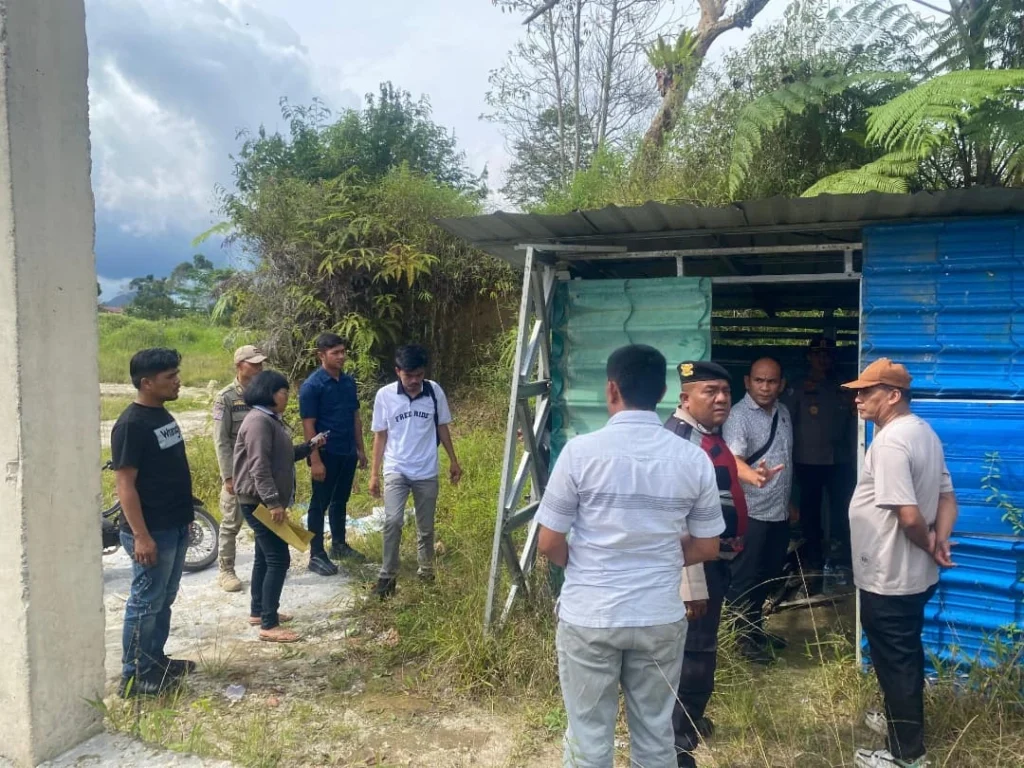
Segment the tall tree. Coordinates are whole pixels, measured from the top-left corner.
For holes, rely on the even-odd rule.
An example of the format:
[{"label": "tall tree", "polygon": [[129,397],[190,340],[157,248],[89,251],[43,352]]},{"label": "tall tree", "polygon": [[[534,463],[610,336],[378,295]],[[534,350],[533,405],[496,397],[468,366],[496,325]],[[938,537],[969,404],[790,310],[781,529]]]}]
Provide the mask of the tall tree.
[{"label": "tall tree", "polygon": [[425,95],[414,101],[409,93],[387,82],[381,84],[377,95],[367,94],[363,110],[346,110],[335,119],[323,103],[315,99],[308,105],[294,105],[281,98],[281,112],[289,126],[288,135],[269,133],[261,126],[254,134],[244,130],[240,135],[243,142],[236,159],[235,175],[238,192],[243,195],[252,191],[271,174],[287,173],[305,181],[325,180],[348,174],[370,181],[378,180],[403,164],[444,184],[483,199],[486,195],[486,174],[476,175],[467,167],[465,154],[458,149],[454,133],[432,121],[430,103]]},{"label": "tall tree", "polygon": [[204,254],[196,254],[191,261],[182,262],[172,271],[168,281],[171,293],[182,302],[192,312],[210,312],[221,288],[235,271],[228,268],[217,268]]},{"label": "tall tree", "polygon": [[309,344],[318,333],[332,328],[351,340],[355,369],[363,386],[374,386],[383,362],[398,343],[421,340],[436,350],[434,370],[441,375],[456,374],[470,365],[492,328],[479,320],[513,289],[509,267],[470,249],[434,225],[434,218],[479,213],[481,180],[468,174],[453,137],[431,121],[428,102],[389,97],[371,104],[370,115],[346,113],[333,123],[320,108],[288,110],[288,134],[248,136],[235,166],[236,190],[223,192],[222,207],[232,226],[228,240],[250,258],[252,268],[233,275],[217,307],[231,309],[236,324],[260,330],[274,359],[298,376],[310,363]]},{"label": "tall tree", "polygon": [[129,284],[129,290],[135,294],[132,300],[125,308],[125,313],[132,316],[150,320],[158,320],[179,317],[184,313],[184,309],[174,298],[172,294],[172,287],[168,278],[156,278],[151,274],[146,276],[134,278]]},{"label": "tall tree", "polygon": [[[877,0],[850,10],[845,17],[859,24],[869,37],[878,29],[893,30],[915,41],[924,54],[909,71],[900,92],[862,112],[864,142],[876,155],[868,162],[829,174],[809,188],[806,193],[880,191],[895,192],[981,185],[1024,185],[1024,70],[1019,69],[1024,51],[1024,7],[1014,0],[952,0],[950,16],[932,23],[887,0]],[[861,88],[893,83],[891,74],[858,68],[839,72],[819,69],[760,98],[745,111],[739,122],[730,177],[733,191],[747,179],[748,164],[765,136],[812,112],[820,110],[827,100]]]},{"label": "tall tree", "polygon": [[[503,193],[522,207],[536,204],[550,188],[565,189],[573,174],[586,167],[601,144],[621,149],[648,120],[657,103],[657,94],[651,90],[645,51],[646,44],[661,29],[676,22],[668,0],[565,0],[528,25],[524,38],[515,45],[503,66],[491,73],[487,100],[490,111],[485,117],[501,125],[513,156],[511,179]],[[503,10],[524,11],[529,5],[523,0],[497,0]],[[541,156],[549,162],[546,166],[536,162]]]},{"label": "tall tree", "polygon": [[[694,29],[683,27],[672,38],[676,42],[670,46],[661,42],[654,61],[657,87],[661,97],[660,105],[645,134],[638,157],[638,169],[649,177],[657,173],[667,138],[676,127],[683,107],[712,46],[723,34],[734,29],[749,28],[757,15],[766,7],[768,0],[739,0],[727,14],[729,0],[697,0],[700,16]],[[541,5],[532,9],[527,17],[527,23],[537,18],[552,17],[570,0],[547,0]]]}]

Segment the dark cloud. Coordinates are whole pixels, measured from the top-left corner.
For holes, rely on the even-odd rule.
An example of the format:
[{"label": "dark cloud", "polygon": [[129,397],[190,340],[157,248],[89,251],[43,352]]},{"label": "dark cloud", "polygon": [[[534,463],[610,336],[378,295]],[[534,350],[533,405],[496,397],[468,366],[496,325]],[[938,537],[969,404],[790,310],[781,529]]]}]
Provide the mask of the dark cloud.
[{"label": "dark cloud", "polygon": [[324,94],[318,91],[310,58],[298,35],[283,21],[265,14],[243,0],[86,0],[90,58],[90,109],[93,161],[93,181],[97,210],[97,269],[106,279],[165,272],[194,252],[189,241],[215,221],[214,186],[231,182],[231,154],[237,146],[237,132],[264,124],[270,129],[282,128],[278,100],[286,95],[292,103],[307,103],[316,94],[336,108],[357,104],[355,93]]}]

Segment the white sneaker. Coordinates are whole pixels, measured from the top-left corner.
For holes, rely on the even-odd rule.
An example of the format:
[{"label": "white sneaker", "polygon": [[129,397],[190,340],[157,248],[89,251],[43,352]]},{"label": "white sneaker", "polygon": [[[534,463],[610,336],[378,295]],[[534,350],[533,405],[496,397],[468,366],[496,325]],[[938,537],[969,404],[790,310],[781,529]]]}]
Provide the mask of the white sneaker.
[{"label": "white sneaker", "polygon": [[854,756],[854,768],[930,768],[931,763],[923,756],[913,761],[906,761],[895,758],[887,749],[877,750],[857,749]]},{"label": "white sneaker", "polygon": [[888,737],[887,722],[884,712],[877,710],[869,710],[865,713],[864,722],[865,726],[873,732],[883,737]]}]

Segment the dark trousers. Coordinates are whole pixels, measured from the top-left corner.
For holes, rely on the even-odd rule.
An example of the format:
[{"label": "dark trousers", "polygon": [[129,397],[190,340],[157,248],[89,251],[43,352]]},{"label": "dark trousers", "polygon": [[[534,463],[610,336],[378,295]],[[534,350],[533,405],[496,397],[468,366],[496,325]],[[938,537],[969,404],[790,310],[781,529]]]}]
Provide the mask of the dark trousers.
[{"label": "dark trousers", "polygon": [[723,560],[715,560],[703,564],[708,594],[706,615],[696,620],[688,622],[678,694],[673,713],[673,726],[677,751],[691,752],[698,746],[697,724],[705,715],[706,708],[714,690],[714,680],[717,663],[718,633],[724,600],[730,581],[730,562]]},{"label": "dark trousers", "polygon": [[324,552],[324,524],[325,510],[328,514],[333,545],[345,544],[347,509],[347,505],[351,492],[358,460],[356,455],[346,456],[335,455],[321,451],[320,456],[327,472],[323,482],[312,481],[312,495],[307,516],[307,529],[314,534],[310,551],[311,555]]},{"label": "dark trousers", "polygon": [[254,516],[256,505],[241,505],[242,513],[255,534],[255,556],[251,579],[251,599],[250,616],[259,617],[261,629],[272,629],[279,624],[278,612],[282,590],[290,564],[290,556],[288,544],[274,533]]},{"label": "dark trousers", "polygon": [[782,575],[790,538],[788,521],[768,522],[750,519],[744,539],[744,550],[731,562],[731,582],[725,598],[736,610],[740,617],[738,628],[743,636],[752,638],[762,631],[763,617],[763,606],[770,589],[776,586]]},{"label": "dark trousers", "polygon": [[840,544],[840,558],[845,565],[850,563],[850,539],[848,515],[849,504],[855,482],[854,469],[850,464],[824,465],[796,464],[794,468],[800,496],[800,523],[804,538],[804,545],[801,552],[802,566],[812,569],[821,569],[826,555],[824,548],[823,502],[826,492],[828,496],[829,519],[831,523],[831,540]]},{"label": "dark trousers", "polygon": [[871,661],[883,694],[884,707],[888,728],[888,748],[895,758],[911,761],[924,755],[924,685],[925,657],[922,638],[925,606],[936,590],[935,585],[924,593],[901,596],[890,596],[861,591],[860,615],[862,628],[868,641]]}]

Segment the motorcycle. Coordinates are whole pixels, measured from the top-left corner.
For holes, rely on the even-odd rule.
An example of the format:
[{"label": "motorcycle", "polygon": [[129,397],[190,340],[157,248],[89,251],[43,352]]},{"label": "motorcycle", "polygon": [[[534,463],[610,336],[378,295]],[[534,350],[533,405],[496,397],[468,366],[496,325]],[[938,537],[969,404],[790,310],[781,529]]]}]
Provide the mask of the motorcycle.
[{"label": "motorcycle", "polygon": [[[204,570],[217,560],[219,549],[219,525],[213,516],[206,510],[201,501],[193,497],[193,509],[195,518],[190,527],[190,537],[183,567],[183,571],[192,572]],[[112,554],[120,548],[120,531],[123,518],[123,511],[120,501],[115,499],[113,505],[101,511],[103,555]],[[103,467],[104,472],[112,469],[112,464],[108,461]]]}]

